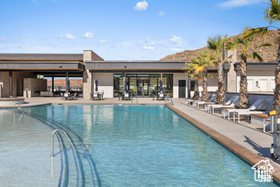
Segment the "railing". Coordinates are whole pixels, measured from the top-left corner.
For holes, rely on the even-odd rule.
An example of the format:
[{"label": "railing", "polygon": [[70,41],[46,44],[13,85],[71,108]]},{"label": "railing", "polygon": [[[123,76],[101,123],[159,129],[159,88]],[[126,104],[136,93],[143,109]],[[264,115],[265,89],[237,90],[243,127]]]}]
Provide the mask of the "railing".
[{"label": "railing", "polygon": [[170,94],[167,94],[165,101],[167,104],[168,102],[167,101],[171,100],[170,101],[170,103],[168,104],[174,105],[172,98],[168,95]]},{"label": "railing", "polygon": [[57,129],[52,132],[51,147],[51,155],[53,158],[54,154],[54,134],[58,131],[62,131],[68,140],[70,144],[75,151],[76,153],[77,151],[77,149],[76,148],[70,139],[66,131],[62,129]]},{"label": "railing", "polygon": [[16,107],[16,105],[18,105],[18,109],[21,109],[21,107],[20,103],[15,103],[14,106],[14,110]]}]

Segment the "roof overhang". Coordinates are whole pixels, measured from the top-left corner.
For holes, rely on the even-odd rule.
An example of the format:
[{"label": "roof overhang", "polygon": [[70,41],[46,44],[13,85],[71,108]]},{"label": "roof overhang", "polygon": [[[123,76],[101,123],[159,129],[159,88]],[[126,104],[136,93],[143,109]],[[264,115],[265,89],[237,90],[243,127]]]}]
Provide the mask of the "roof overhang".
[{"label": "roof overhang", "polygon": [[[85,69],[87,69],[91,72],[175,72],[173,73],[180,72],[184,72],[184,68],[186,63],[188,63],[189,62],[179,61],[86,61],[85,64]],[[208,67],[209,71],[216,71],[218,67]],[[224,69],[229,69],[230,66],[228,64],[224,64]]]},{"label": "roof overhang", "polygon": [[66,71],[76,71],[80,72],[84,71],[84,66],[82,62],[78,61],[0,61],[0,71],[8,71],[6,70],[13,71],[59,71],[57,72]]},{"label": "roof overhang", "polygon": [[[261,71],[266,70],[275,70],[277,66],[278,63],[275,61],[273,62],[250,62],[246,63],[246,66],[247,70],[256,70],[258,71],[263,70]],[[239,63],[235,63],[234,65],[235,67],[235,71],[240,71],[241,67],[240,62]]]}]

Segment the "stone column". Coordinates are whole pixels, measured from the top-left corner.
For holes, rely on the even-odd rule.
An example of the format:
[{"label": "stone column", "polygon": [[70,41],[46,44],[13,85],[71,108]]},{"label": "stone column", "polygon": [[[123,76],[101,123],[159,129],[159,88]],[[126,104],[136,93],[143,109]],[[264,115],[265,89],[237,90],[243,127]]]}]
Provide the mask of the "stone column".
[{"label": "stone column", "polygon": [[13,92],[12,87],[13,87],[12,80],[12,71],[9,71],[9,95],[11,98],[12,94],[12,90]]},{"label": "stone column", "polygon": [[234,69],[234,65],[237,61],[237,59],[236,50],[230,50],[229,52],[228,50],[228,55],[233,55],[231,59],[230,68],[226,76],[227,80],[227,91],[230,92],[236,92],[237,90],[237,84],[238,84],[236,79],[237,79],[236,71]]},{"label": "stone column", "polygon": [[[88,71],[90,70],[88,70],[86,69],[83,73],[83,98],[86,99],[90,99],[90,94],[93,93],[93,89],[92,86],[93,88],[92,73]],[[93,61],[93,55],[94,55],[92,51],[90,50],[84,50],[83,59],[84,63],[86,64],[87,61]]]}]

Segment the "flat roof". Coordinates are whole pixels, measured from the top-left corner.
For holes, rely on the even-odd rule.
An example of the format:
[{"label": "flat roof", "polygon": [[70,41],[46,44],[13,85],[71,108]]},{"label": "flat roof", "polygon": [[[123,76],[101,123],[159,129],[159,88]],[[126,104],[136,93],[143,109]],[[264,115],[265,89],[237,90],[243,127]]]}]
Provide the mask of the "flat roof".
[{"label": "flat roof", "polygon": [[0,61],[83,61],[83,53],[77,54],[72,54],[64,53],[66,54],[50,53],[27,53],[0,53]]}]

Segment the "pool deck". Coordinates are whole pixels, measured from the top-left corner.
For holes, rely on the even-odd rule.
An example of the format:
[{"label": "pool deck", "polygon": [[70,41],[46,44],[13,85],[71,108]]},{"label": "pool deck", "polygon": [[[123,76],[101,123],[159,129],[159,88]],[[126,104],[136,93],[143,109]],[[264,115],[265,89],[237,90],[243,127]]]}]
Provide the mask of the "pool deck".
[{"label": "pool deck", "polygon": [[28,98],[24,101],[28,103],[20,105],[23,107],[28,107],[49,104],[167,104],[167,106],[189,121],[204,132],[210,136],[215,140],[227,148],[252,165],[254,165],[260,161],[269,159],[275,169],[273,175],[273,179],[280,184],[280,162],[275,162],[270,159],[270,147],[273,140],[272,134],[263,132],[259,127],[246,122],[242,122],[239,124],[222,118],[218,115],[210,114],[201,110],[188,106],[184,104],[184,99],[173,99],[174,105],[170,105],[163,101],[158,101],[151,98],[142,98],[134,99],[131,101],[121,101],[115,98],[113,99],[106,99],[99,101],[91,101],[87,99],[82,99],[66,101],[62,100],[59,98],[37,97],[39,98]]}]

